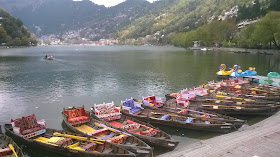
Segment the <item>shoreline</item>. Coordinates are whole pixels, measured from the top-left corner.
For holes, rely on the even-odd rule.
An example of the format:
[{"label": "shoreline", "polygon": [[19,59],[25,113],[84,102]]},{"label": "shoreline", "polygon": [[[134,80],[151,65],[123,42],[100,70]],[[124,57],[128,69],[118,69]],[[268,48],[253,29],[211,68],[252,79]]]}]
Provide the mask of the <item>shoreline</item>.
[{"label": "shoreline", "polygon": [[230,157],[242,156],[251,157],[262,157],[266,156],[273,157],[278,157],[280,152],[280,147],[279,143],[280,137],[280,112],[277,113],[260,122],[255,124],[251,126],[244,127],[234,132],[222,135],[209,139],[200,141],[192,144],[186,145],[171,152],[168,152],[159,156],[160,157],[202,157],[206,156],[211,157],[223,156]]},{"label": "shoreline", "polygon": [[211,49],[206,51],[226,51],[236,53],[246,53],[259,54],[257,53],[262,54],[271,55],[276,54],[280,54],[280,50],[276,49],[254,49],[238,48],[229,48],[219,47],[221,48],[213,47],[191,47],[186,49],[193,50],[200,50],[203,48]]}]

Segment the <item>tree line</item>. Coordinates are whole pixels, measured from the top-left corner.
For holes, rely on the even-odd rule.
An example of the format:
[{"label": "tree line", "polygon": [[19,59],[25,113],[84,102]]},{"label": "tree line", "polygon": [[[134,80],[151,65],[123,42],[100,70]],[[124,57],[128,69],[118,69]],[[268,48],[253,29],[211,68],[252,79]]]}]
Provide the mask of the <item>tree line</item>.
[{"label": "tree line", "polygon": [[[280,0],[269,0],[268,5],[260,5],[259,1],[255,0],[253,5],[249,6],[239,6],[238,17],[221,21],[217,20],[193,30],[186,32],[174,33],[170,35],[168,40],[172,44],[176,46],[185,47],[193,47],[193,41],[199,41],[201,46],[216,46],[231,47],[254,48],[276,48],[280,49],[280,11]],[[251,24],[244,28],[239,29],[237,25],[240,21],[247,19],[258,19],[258,17],[261,17],[258,22]]]},{"label": "tree line", "polygon": [[0,45],[11,46],[24,46],[37,45],[37,41],[34,35],[29,32],[27,28],[23,25],[23,22],[19,19],[12,17],[9,13],[4,10],[0,8]]}]

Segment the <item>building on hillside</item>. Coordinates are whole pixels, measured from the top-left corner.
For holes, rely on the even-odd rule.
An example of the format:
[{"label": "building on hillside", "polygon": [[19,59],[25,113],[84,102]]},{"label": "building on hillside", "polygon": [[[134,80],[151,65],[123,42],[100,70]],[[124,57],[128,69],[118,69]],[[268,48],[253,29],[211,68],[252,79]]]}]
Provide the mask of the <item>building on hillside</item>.
[{"label": "building on hillside", "polygon": [[251,20],[246,20],[241,22],[237,24],[238,29],[241,29],[253,23],[255,23],[259,21],[259,19],[249,19]]},{"label": "building on hillside", "polygon": [[193,47],[200,47],[200,42],[198,41],[193,41]]}]

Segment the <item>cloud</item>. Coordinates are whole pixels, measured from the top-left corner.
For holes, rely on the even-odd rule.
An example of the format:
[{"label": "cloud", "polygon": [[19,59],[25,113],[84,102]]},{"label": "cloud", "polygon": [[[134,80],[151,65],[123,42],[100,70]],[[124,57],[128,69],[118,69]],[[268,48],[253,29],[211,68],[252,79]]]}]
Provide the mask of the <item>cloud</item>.
[{"label": "cloud", "polygon": [[[105,7],[109,7],[114,6],[127,0],[90,0],[96,4],[100,5],[104,5]],[[157,0],[155,0],[148,0],[146,1],[153,2]]]}]

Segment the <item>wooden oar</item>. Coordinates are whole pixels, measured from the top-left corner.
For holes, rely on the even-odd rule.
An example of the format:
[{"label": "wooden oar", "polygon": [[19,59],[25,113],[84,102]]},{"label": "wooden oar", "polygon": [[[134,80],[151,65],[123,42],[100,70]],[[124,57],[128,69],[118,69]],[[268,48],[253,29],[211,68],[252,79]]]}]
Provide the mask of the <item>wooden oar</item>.
[{"label": "wooden oar", "polygon": [[267,91],[256,88],[251,88],[251,90],[253,90],[263,92],[274,94],[278,93],[276,92]]},{"label": "wooden oar", "polygon": [[232,106],[218,105],[201,105],[203,106],[207,106],[205,107],[209,106],[207,107],[212,106],[224,107],[235,108],[243,108],[245,107],[237,106]]},{"label": "wooden oar", "polygon": [[17,153],[16,153],[14,148],[12,144],[9,144],[9,147],[13,152],[15,156],[16,157],[18,157]]},{"label": "wooden oar", "polygon": [[121,134],[127,136],[132,136],[130,134],[122,132],[118,130],[108,127],[107,126],[103,124],[95,123],[96,126],[102,127],[113,132]]},{"label": "wooden oar", "polygon": [[66,137],[74,139],[83,141],[87,141],[99,144],[104,144],[101,142],[105,142],[105,140],[94,139],[92,138],[89,139],[86,137],[77,136],[65,134],[61,134],[57,132],[53,133],[54,136]]},{"label": "wooden oar", "polygon": [[243,98],[231,97],[220,95],[216,95],[216,97],[224,98],[235,99],[243,100]]}]

